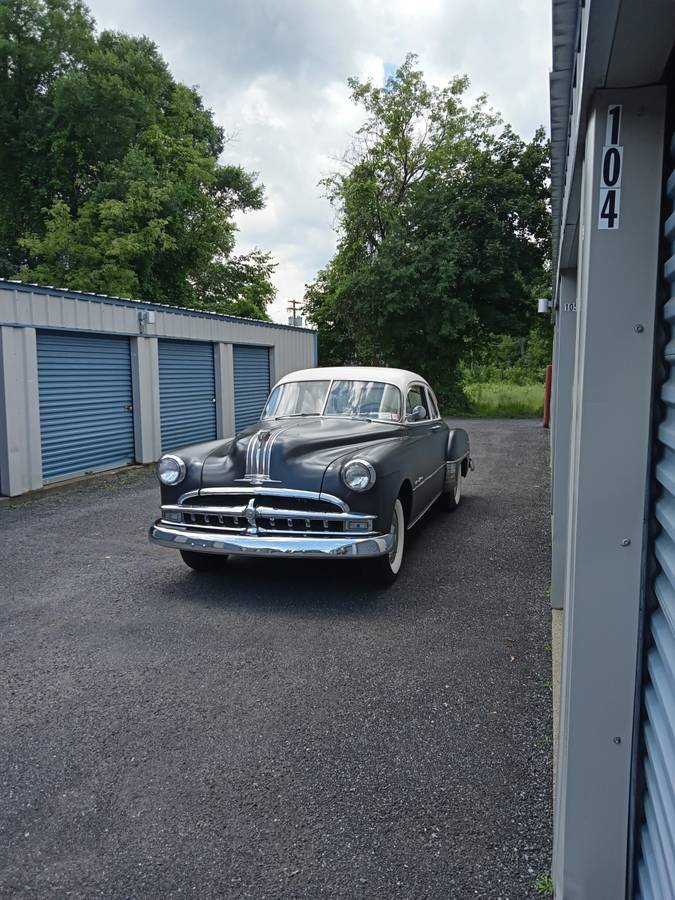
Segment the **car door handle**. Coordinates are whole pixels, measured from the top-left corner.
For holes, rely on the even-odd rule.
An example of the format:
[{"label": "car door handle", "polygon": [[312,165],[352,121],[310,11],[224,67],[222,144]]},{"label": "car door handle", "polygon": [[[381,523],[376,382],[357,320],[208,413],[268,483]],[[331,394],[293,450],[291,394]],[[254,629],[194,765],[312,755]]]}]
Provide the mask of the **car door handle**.
[{"label": "car door handle", "polygon": [[440,430],[442,426],[440,425],[442,424],[437,424],[432,426],[431,430],[434,431]]}]

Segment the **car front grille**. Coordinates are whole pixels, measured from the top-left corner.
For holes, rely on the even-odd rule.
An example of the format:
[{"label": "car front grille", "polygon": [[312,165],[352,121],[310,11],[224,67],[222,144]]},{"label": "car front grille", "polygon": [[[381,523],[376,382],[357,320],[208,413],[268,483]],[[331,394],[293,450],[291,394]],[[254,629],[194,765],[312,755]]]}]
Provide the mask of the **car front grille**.
[{"label": "car front grille", "polygon": [[334,502],[324,498],[276,494],[270,491],[263,493],[212,493],[186,497],[180,505],[162,506],[162,519],[169,524],[180,525],[190,529],[202,529],[216,532],[272,534],[277,533],[301,535],[326,536],[373,533],[374,516],[349,512],[339,500]]}]

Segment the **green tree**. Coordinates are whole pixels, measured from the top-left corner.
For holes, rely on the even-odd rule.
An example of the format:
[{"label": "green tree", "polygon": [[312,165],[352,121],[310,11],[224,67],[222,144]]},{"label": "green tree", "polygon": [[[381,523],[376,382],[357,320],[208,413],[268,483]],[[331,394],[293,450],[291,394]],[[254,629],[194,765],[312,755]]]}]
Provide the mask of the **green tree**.
[{"label": "green tree", "polygon": [[226,139],[196,91],[175,81],[153,42],[109,31],[96,35],[90,14],[80,0],[10,0],[0,7],[0,122],[11,139],[0,146],[0,274],[26,280],[266,318],[266,308],[275,293],[271,280],[274,265],[269,255],[257,250],[241,257],[236,255],[234,213],[263,207],[263,192],[254,175],[237,166],[218,163]]},{"label": "green tree", "polygon": [[365,108],[366,120],[342,169],[323,181],[325,189],[338,214],[338,247],[335,257],[306,290],[305,313],[319,329],[322,358],[329,362],[367,362],[404,366],[422,372],[437,385],[446,405],[461,405],[458,366],[468,346],[490,333],[527,334],[535,311],[532,298],[547,258],[549,245],[548,146],[541,129],[529,144],[523,141],[488,108],[483,97],[470,107],[463,100],[469,81],[458,77],[443,89],[427,86],[412,54],[383,88],[351,79],[352,100]]},{"label": "green tree", "polygon": [[85,7],[74,0],[44,3],[39,0],[5,0],[0,6],[0,127],[4,138],[0,142],[0,271],[3,275],[12,274],[23,256],[16,243],[22,235],[41,226],[43,207],[49,204],[60,187],[54,171],[54,156],[50,140],[55,86],[59,79],[74,69],[77,61],[90,51],[93,43],[92,21]]}]

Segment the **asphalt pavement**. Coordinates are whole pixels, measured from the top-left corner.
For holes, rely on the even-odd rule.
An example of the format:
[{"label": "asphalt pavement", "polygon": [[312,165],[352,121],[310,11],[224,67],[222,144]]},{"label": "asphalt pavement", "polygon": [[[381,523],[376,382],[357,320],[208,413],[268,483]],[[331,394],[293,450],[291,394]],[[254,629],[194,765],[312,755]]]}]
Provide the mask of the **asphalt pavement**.
[{"label": "asphalt pavement", "polygon": [[453,515],[432,509],[408,537],[403,572],[390,589],[372,588],[350,562],[231,560],[222,574],[193,574],[174,553],[150,546],[145,535],[160,500],[156,483],[146,470],[129,471],[0,507],[0,897],[22,898],[248,898],[252,900],[424,898],[525,900],[536,897],[535,880],[551,866],[551,710],[547,435],[536,421],[467,421],[477,470],[468,477],[461,506]]}]

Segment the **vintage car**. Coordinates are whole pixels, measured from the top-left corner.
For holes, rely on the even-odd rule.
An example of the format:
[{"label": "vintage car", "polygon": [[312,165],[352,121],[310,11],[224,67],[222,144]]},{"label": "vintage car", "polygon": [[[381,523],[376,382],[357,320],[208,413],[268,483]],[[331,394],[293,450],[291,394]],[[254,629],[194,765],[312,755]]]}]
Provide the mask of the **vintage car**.
[{"label": "vintage car", "polygon": [[230,555],[364,560],[377,580],[388,584],[396,578],[402,563],[405,534],[437,500],[447,510],[455,510],[460,502],[462,479],[472,467],[467,432],[449,428],[440,415],[436,399],[427,381],[411,372],[388,368],[339,367],[302,370],[284,376],[273,388],[259,422],[229,439],[193,446],[162,456],[157,469],[161,487],[161,517],[150,529],[150,539],[161,547],[179,550],[186,564],[196,570],[214,570]]}]

